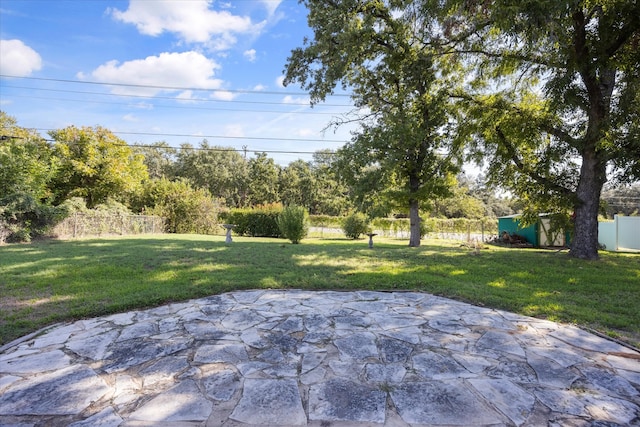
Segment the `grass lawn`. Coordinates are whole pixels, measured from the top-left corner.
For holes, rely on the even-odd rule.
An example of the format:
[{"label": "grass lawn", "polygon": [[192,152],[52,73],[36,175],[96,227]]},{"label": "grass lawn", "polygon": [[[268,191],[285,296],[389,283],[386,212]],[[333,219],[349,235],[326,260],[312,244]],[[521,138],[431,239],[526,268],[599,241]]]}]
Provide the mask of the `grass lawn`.
[{"label": "grass lawn", "polygon": [[640,345],[640,255],[601,252],[601,261],[585,261],[568,258],[565,252],[487,247],[478,252],[461,246],[459,241],[425,240],[421,248],[409,248],[406,241],[376,238],[374,249],[368,249],[367,240],[350,241],[342,238],[306,239],[297,246],[283,240],[234,237],[234,242],[226,246],[223,236],[158,235],[65,241],[51,240],[22,245],[0,246],[0,345],[53,323],[147,307],[240,289],[385,290],[417,290],[444,296],[478,305],[502,309],[526,315],[586,326],[636,345]]}]

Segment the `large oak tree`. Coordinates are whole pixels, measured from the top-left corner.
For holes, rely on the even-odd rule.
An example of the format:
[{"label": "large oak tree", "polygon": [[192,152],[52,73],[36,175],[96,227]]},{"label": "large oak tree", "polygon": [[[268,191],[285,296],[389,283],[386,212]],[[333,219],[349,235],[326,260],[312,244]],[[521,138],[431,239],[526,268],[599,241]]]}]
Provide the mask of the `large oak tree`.
[{"label": "large oak tree", "polygon": [[438,77],[438,69],[434,64],[434,53],[430,46],[430,29],[438,26],[433,18],[418,14],[408,1],[385,2],[378,0],[303,0],[309,10],[308,21],[314,32],[314,40],[304,40],[304,46],[293,51],[287,63],[285,84],[297,82],[310,93],[312,102],[321,102],[339,85],[352,91],[355,105],[368,113],[358,119],[362,126],[344,150],[362,154],[350,157],[355,160],[354,168],[376,167],[385,179],[381,186],[398,190],[389,194],[397,201],[402,201],[408,209],[411,222],[410,246],[420,246],[420,208],[431,199],[447,194],[449,178],[456,170],[456,161],[443,150],[448,142],[447,126],[450,122],[445,80]]},{"label": "large oak tree", "polygon": [[[494,0],[456,0],[449,2],[449,18],[443,22],[443,35],[440,46],[441,52],[469,67],[469,84],[460,98],[469,100],[470,124],[475,124],[480,158],[490,164],[490,177],[515,192],[532,207],[543,210],[573,212],[573,232],[570,254],[577,258],[594,259],[598,257],[598,216],[603,185],[608,181],[632,181],[640,178],[640,4],[635,0]],[[422,13],[429,13],[431,6],[424,0]]]}]

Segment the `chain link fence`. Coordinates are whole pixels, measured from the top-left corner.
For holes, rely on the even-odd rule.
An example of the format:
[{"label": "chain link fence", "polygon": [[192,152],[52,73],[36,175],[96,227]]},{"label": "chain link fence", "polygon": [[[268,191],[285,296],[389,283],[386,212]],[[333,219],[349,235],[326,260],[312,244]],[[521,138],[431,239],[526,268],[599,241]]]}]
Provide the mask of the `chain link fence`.
[{"label": "chain link fence", "polygon": [[165,232],[165,223],[164,218],[156,216],[138,215],[120,215],[89,213],[74,213],[55,226],[51,234],[63,238],[72,238],[113,235],[157,234]]}]

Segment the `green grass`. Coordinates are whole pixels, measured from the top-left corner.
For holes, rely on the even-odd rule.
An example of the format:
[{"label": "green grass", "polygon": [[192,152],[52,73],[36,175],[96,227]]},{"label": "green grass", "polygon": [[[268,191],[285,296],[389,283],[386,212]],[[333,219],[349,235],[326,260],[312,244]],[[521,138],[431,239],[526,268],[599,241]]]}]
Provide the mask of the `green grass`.
[{"label": "green grass", "polygon": [[50,240],[24,245],[0,246],[0,345],[53,323],[137,309],[240,289],[385,290],[419,290],[483,306],[498,308],[526,315],[586,326],[636,345],[640,342],[640,255],[601,252],[601,261],[585,261],[568,258],[566,252],[488,247],[477,252],[454,242],[426,240],[421,248],[409,248],[406,241],[376,238],[374,250],[367,248],[368,239],[352,241],[341,238],[307,239],[297,246],[282,240],[234,237],[232,245],[226,245],[222,236],[161,235],[136,237],[65,241]]}]

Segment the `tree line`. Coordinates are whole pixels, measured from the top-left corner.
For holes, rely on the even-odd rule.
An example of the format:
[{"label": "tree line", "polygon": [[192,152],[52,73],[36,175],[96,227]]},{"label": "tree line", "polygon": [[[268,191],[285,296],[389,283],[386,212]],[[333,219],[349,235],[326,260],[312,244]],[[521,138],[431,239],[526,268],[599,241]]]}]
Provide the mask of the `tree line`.
[{"label": "tree line", "polygon": [[[167,231],[182,233],[194,232],[209,233],[217,231],[218,215],[229,209],[276,205],[292,205],[304,207],[311,215],[344,216],[356,211],[365,213],[370,217],[406,216],[407,212],[377,189],[346,178],[348,174],[342,168],[349,163],[340,159],[341,152],[317,151],[312,161],[296,160],[282,167],[265,153],[257,152],[248,158],[232,148],[210,145],[205,139],[196,147],[185,143],[177,148],[161,142],[151,145],[130,145],[103,127],[69,127],[49,132],[50,140],[43,139],[37,132],[19,126],[15,118],[0,111],[0,214],[7,226],[13,225],[14,239],[20,240],[43,231],[47,225],[69,212],[96,209],[122,213],[142,213],[167,217]],[[519,207],[511,200],[498,197],[479,180],[473,181],[461,174],[449,198],[433,201],[430,211],[424,214],[446,218],[474,218],[493,217],[510,213]],[[391,188],[394,182],[388,182],[387,187]]]}]

